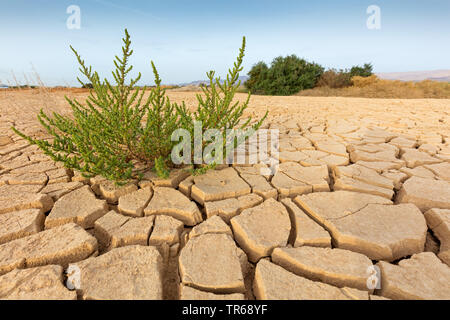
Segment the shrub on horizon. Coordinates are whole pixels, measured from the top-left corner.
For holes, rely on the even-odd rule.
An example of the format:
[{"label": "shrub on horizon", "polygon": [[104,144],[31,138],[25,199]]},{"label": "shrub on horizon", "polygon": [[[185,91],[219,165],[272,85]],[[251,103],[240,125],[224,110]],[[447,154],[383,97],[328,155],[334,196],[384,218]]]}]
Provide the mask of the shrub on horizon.
[{"label": "shrub on horizon", "polygon": [[362,66],[354,66],[350,69],[349,74],[350,72],[350,77],[356,77],[354,76],[365,77],[369,77],[373,75],[373,65],[370,63],[366,63]]},{"label": "shrub on horizon", "polygon": [[260,62],[253,66],[248,74],[249,78],[245,84],[251,92],[269,95],[291,95],[305,89],[309,89],[315,87],[318,80],[324,71],[324,68],[318,64],[309,62],[294,55],[284,57],[280,56],[273,60],[269,68],[264,62]]},{"label": "shrub on horizon", "polygon": [[269,68],[265,62],[261,61],[260,61],[252,67],[252,68],[248,73],[249,78],[248,79],[244,84],[247,89],[253,93],[258,94],[264,94],[264,88],[265,88],[268,76],[267,73],[269,69]]}]

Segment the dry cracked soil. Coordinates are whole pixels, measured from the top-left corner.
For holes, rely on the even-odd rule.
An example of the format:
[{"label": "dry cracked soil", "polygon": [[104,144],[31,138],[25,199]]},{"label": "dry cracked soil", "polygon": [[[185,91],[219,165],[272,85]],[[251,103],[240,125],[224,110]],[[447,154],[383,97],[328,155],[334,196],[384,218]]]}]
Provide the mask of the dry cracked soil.
[{"label": "dry cracked soil", "polygon": [[[150,172],[141,180],[119,187],[100,177],[88,179],[53,162],[34,146],[30,146],[9,129],[13,125],[29,134],[46,137],[35,117],[38,110],[69,112],[62,93],[28,91],[1,91],[0,108],[0,299],[262,299],[334,299],[357,300],[396,299],[450,299],[450,100],[399,100],[344,98],[278,97],[254,96],[246,114],[259,117],[268,109],[270,114],[263,128],[279,130],[278,153],[269,154],[280,162],[274,175],[262,174],[263,163],[223,166],[202,176],[191,177],[185,170],[174,170],[168,179],[160,179]],[[186,100],[189,106],[194,106],[195,93],[168,92],[173,101]],[[86,93],[66,93],[82,100]],[[256,150],[247,146],[245,150],[248,154]]]}]

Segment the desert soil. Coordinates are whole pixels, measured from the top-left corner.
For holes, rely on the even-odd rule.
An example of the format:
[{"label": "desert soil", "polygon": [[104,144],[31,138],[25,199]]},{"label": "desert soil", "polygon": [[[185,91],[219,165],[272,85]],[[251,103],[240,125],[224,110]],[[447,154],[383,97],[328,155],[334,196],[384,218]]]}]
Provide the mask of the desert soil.
[{"label": "desert soil", "polygon": [[[0,299],[296,299],[450,299],[450,100],[407,100],[253,96],[245,116],[261,117],[267,109],[270,113],[263,128],[279,130],[279,153],[271,154],[281,162],[274,175],[261,174],[262,164],[223,166],[202,176],[193,177],[181,169],[173,171],[168,179],[161,179],[149,172],[140,180],[119,188],[100,177],[88,179],[53,162],[34,146],[30,146],[9,129],[14,126],[29,134],[46,137],[35,116],[41,108],[48,112],[71,113],[63,94],[83,100],[87,93],[74,92],[23,90],[19,91],[0,91]],[[185,101],[189,107],[195,107],[195,92],[168,92],[172,101]],[[247,96],[239,94],[238,99],[242,100]]]}]

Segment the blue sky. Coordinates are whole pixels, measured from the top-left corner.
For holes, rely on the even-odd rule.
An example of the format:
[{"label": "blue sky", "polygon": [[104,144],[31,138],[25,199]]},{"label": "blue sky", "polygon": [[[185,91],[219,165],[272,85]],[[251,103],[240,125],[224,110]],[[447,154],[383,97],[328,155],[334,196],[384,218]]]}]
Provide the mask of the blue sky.
[{"label": "blue sky", "polygon": [[[206,70],[215,69],[219,75],[224,75],[233,62],[244,34],[247,38],[247,50],[244,73],[248,72],[253,64],[261,60],[270,62],[275,56],[293,54],[321,64],[326,67],[344,68],[372,61],[376,72],[392,72],[443,69],[450,69],[450,1],[446,0],[341,0],[304,1],[300,0],[180,0],[148,1],[132,0],[127,1],[109,0],[0,0],[0,82],[12,81],[11,69],[22,83],[25,73],[29,78],[33,65],[46,85],[76,84],[77,64],[69,48],[70,44],[76,48],[83,58],[104,76],[109,76],[114,55],[120,53],[121,39],[124,27],[128,29],[132,37],[134,52],[132,62],[143,75],[142,84],[153,84],[150,61],[154,59],[164,83],[178,83],[204,79]],[[72,4],[81,7],[81,30],[70,30],[66,27],[67,7]],[[381,30],[370,30],[365,26],[368,15],[365,11],[369,5],[378,5],[381,10]]]}]

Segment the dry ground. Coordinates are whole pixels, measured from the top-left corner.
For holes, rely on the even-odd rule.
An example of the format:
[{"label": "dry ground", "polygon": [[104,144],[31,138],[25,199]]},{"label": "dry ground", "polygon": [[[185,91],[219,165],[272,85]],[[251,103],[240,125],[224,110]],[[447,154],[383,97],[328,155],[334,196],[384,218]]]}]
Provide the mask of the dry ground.
[{"label": "dry ground", "polygon": [[[419,99],[415,100],[314,97],[287,97],[253,96],[247,114],[257,118],[270,111],[265,127],[280,130],[279,154],[271,154],[281,162],[274,176],[261,176],[258,165],[221,168],[198,177],[192,177],[182,170],[174,171],[168,179],[159,179],[150,172],[141,180],[119,188],[99,177],[87,179],[50,161],[37,148],[28,146],[8,129],[13,125],[30,134],[44,134],[35,118],[38,110],[70,112],[63,94],[83,100],[88,93],[78,90],[2,90],[0,94],[0,299],[304,299],[450,299],[450,114],[450,100]],[[167,91],[172,101],[184,101],[193,109],[196,104],[195,92]],[[78,291],[69,291],[66,287],[66,279],[76,284],[76,279],[82,280]],[[237,99],[245,100],[246,94],[238,94]],[[64,273],[69,264],[73,273]]]},{"label": "dry ground", "polygon": [[[450,128],[450,99],[380,99],[333,97],[307,97],[291,96],[287,97],[259,96],[253,95],[247,112],[258,116],[269,110],[271,118],[279,117],[294,118],[311,126],[323,124],[328,120],[348,120],[352,122],[363,120],[368,123],[415,135],[426,134],[437,134],[448,135]],[[70,108],[63,97],[66,95],[71,98],[76,98],[82,101],[89,95],[81,90],[59,90],[52,92],[48,90],[34,90],[0,90],[0,109],[3,122],[8,119],[15,120],[36,120],[36,114],[42,108],[47,111],[70,112]],[[188,106],[192,108],[196,106],[196,92],[176,92],[168,90],[168,95],[172,101],[177,102],[185,101]],[[237,94],[237,99],[242,101],[246,98],[247,94]]]}]

